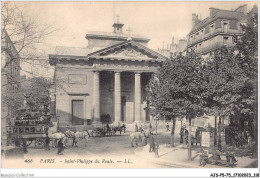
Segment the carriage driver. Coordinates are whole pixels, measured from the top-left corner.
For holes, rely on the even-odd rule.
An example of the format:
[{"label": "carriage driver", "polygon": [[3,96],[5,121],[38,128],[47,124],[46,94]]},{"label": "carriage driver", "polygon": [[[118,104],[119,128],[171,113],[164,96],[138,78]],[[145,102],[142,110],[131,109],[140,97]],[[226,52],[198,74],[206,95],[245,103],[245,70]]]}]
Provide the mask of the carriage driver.
[{"label": "carriage driver", "polygon": [[67,125],[65,133],[67,137],[73,137],[72,132],[69,128],[69,125]]}]

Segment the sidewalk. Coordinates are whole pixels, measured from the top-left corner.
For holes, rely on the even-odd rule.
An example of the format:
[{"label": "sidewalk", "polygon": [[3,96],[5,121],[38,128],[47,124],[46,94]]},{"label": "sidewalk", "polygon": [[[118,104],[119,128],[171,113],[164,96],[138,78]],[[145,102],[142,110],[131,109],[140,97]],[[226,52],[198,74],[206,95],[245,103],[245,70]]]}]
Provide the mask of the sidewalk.
[{"label": "sidewalk", "polygon": [[[173,148],[169,148],[164,145],[160,145],[158,155],[159,153],[159,158],[156,158],[154,152],[149,152],[149,143],[147,146],[138,148],[135,150],[135,154],[139,157],[150,161],[156,164],[172,167],[177,168],[228,168],[221,166],[208,164],[203,167],[199,165],[199,160],[200,158],[199,153],[195,152],[197,151],[192,150],[192,161],[187,161],[188,150],[183,145],[179,145]],[[257,159],[253,159],[248,157],[237,157],[237,162],[235,168],[247,168],[251,167],[252,168],[257,163]],[[220,159],[224,160],[226,159],[224,156]]]}]

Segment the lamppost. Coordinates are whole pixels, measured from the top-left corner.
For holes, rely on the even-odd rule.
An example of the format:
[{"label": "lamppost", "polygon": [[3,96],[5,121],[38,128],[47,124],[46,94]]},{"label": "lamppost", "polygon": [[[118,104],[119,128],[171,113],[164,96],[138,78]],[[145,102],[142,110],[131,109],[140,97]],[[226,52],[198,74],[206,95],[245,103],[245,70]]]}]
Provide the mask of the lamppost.
[{"label": "lamppost", "polygon": [[57,118],[57,132],[59,132],[59,117],[61,116],[56,116]]}]

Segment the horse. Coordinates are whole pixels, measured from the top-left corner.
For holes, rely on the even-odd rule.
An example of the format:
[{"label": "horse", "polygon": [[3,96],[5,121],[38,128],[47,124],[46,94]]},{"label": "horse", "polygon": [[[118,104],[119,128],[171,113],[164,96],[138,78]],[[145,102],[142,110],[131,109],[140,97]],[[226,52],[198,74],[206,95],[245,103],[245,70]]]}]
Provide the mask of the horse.
[{"label": "horse", "polygon": [[117,126],[112,128],[111,130],[114,136],[118,130],[120,132],[120,136],[123,130],[125,134],[126,125],[125,127],[124,123],[122,126]]},{"label": "horse", "polygon": [[82,132],[75,132],[74,135],[72,147],[75,145],[77,148],[77,144],[80,139],[85,139],[85,146],[86,148],[89,139],[90,133],[89,135],[88,131],[84,131]]},{"label": "horse", "polygon": [[95,132],[93,130],[89,130],[87,131],[89,134],[89,136],[94,136],[93,133]]},{"label": "horse", "polygon": [[130,134],[131,144],[132,148],[133,147],[135,146],[133,144],[134,140],[137,146],[139,141],[140,142],[141,140],[142,144],[144,139],[145,139],[145,134],[142,130],[141,132],[134,132]]},{"label": "horse", "polygon": [[53,134],[49,134],[50,141],[51,139],[53,142],[53,147],[57,147],[57,141],[61,139],[63,140],[65,148],[66,147],[68,146],[66,145],[68,141],[68,139],[64,133],[51,133]]},{"label": "horse", "polygon": [[151,137],[152,133],[151,129],[152,130],[151,128],[147,129],[144,130],[143,128],[141,132],[143,132],[143,134],[144,138],[142,139],[143,145],[146,145],[147,143],[147,139],[149,139]]}]

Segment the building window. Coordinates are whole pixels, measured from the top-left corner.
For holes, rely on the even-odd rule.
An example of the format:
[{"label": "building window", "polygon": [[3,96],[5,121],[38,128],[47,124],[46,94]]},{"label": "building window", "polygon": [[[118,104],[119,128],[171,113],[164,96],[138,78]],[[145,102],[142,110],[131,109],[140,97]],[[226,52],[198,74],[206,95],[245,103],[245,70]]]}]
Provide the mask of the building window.
[{"label": "building window", "polygon": [[228,29],[228,23],[229,22],[225,21],[223,23],[223,32],[226,33],[227,33]]},{"label": "building window", "polygon": [[237,39],[236,41],[236,37],[233,36],[232,38],[232,42],[233,44],[236,43]]},{"label": "building window", "polygon": [[214,28],[214,24],[211,24],[210,27],[210,32],[213,32]]},{"label": "building window", "polygon": [[84,125],[84,121],[83,118],[84,116],[83,111],[84,113],[83,104],[83,100],[72,100],[72,125]]},{"label": "building window", "polygon": [[223,39],[225,40],[223,42],[225,46],[228,42],[228,37],[224,37]]}]

